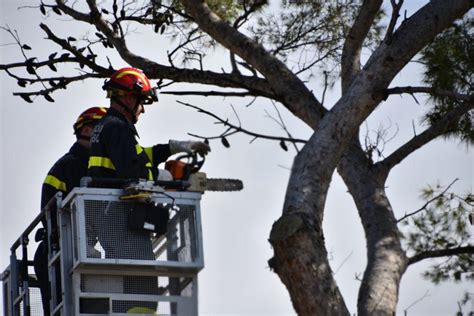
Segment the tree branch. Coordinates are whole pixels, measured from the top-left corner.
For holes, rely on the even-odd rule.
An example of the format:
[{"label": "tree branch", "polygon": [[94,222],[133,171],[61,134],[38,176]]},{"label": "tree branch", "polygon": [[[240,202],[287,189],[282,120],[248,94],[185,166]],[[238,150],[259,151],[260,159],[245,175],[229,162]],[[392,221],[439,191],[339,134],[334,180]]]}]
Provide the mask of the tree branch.
[{"label": "tree branch", "polygon": [[341,73],[342,87],[344,92],[349,87],[350,83],[360,70],[360,55],[363,43],[378,12],[383,2],[382,0],[369,0],[363,2],[358,15],[346,38],[343,49],[341,63]]},{"label": "tree branch", "polygon": [[206,137],[193,134],[188,134],[191,136],[204,139],[216,139],[220,138],[237,133],[243,133],[247,135],[252,136],[255,138],[261,138],[271,140],[281,141],[285,141],[293,143],[306,143],[306,140],[289,137],[282,137],[266,135],[253,132],[250,131],[241,127],[240,124],[237,126],[231,123],[229,123],[228,119],[223,119],[211,112],[205,110],[197,106],[187,103],[181,101],[177,101],[178,103],[195,109],[199,112],[209,116],[216,119],[218,124],[221,124],[229,128],[219,136]]},{"label": "tree branch", "polygon": [[447,256],[451,256],[465,254],[474,254],[474,246],[470,245],[468,246],[453,248],[434,250],[427,251],[419,253],[413,256],[408,259],[408,265],[411,265],[425,259],[443,257]]},{"label": "tree branch", "polygon": [[214,96],[233,97],[243,97],[254,96],[258,96],[248,91],[244,92],[234,92],[212,91],[163,91],[159,93],[161,94],[176,95],[198,95],[207,97],[210,96]]},{"label": "tree branch", "polygon": [[[409,18],[404,21],[393,34],[391,43],[383,42],[375,51],[364,66],[364,72],[379,79],[379,88],[384,90],[393,79],[406,64],[424,47],[433,40],[435,36],[451,26],[454,21],[460,18],[474,6],[474,3],[470,0],[452,0],[448,6],[444,0],[432,0]],[[383,78],[379,78],[381,73],[383,73]]]},{"label": "tree branch", "polygon": [[397,4],[397,0],[391,0],[391,4],[393,9],[391,19],[389,23],[384,41],[391,41],[396,23],[398,19],[400,10],[403,4],[404,0],[399,0]]},{"label": "tree branch", "polygon": [[453,91],[439,89],[435,89],[431,87],[418,87],[406,86],[404,87],[399,87],[391,88],[386,90],[387,95],[402,94],[407,94],[424,93],[439,96],[443,96],[452,98],[461,101],[467,101],[473,103],[474,101],[474,95],[469,95],[457,93]]},{"label": "tree branch", "polygon": [[454,180],[439,194],[426,202],[422,207],[415,211],[404,215],[403,217],[397,220],[397,224],[398,223],[406,219],[407,218],[417,214],[426,209],[428,205],[435,201],[441,197],[450,189],[452,185],[460,179],[457,178]]},{"label": "tree branch", "polygon": [[302,81],[285,66],[282,62],[272,55],[263,47],[240,32],[222,20],[214,13],[209,8],[205,2],[198,0],[180,0],[187,12],[193,17],[200,28],[225,47],[238,55],[250,65],[263,74],[268,81],[276,95],[278,95],[282,103],[293,113],[308,124],[313,128],[326,111],[314,96],[307,88]]},{"label": "tree branch", "polygon": [[448,131],[452,123],[458,120],[461,116],[474,108],[474,102],[463,102],[462,104],[455,108],[445,115],[438,121],[425,130],[424,132],[414,137],[395,151],[385,159],[376,164],[379,169],[387,173],[395,166],[408,156],[421,147],[425,145],[434,139],[442,135]]}]

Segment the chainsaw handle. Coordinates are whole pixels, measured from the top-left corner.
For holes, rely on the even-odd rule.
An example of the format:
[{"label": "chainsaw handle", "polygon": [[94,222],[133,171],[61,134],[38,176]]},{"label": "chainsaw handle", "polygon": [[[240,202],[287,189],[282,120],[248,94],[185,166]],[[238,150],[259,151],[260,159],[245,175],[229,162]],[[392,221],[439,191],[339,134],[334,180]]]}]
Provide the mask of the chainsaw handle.
[{"label": "chainsaw handle", "polygon": [[[205,161],[205,156],[200,157],[202,158],[200,161],[197,152],[190,152],[185,154],[178,156],[175,160],[184,162],[185,163],[191,167],[192,171],[192,172],[196,172],[200,170],[203,165]],[[186,159],[191,159],[191,162],[188,162],[182,161]]]}]

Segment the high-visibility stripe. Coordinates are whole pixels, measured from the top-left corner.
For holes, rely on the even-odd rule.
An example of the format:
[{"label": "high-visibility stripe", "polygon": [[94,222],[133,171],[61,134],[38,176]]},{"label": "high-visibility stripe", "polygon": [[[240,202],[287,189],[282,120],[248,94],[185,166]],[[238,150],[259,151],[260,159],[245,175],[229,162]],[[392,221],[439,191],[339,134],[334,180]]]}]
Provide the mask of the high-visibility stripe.
[{"label": "high-visibility stripe", "polygon": [[153,154],[152,149],[153,148],[144,148],[142,147],[138,144],[137,143],[135,147],[136,149],[137,155],[139,155],[143,153],[145,150],[145,153],[149,160],[145,165],[148,169],[148,180],[153,180],[153,173],[151,169],[153,168],[152,159]]},{"label": "high-visibility stripe", "polygon": [[144,150],[147,156],[152,163],[153,161],[153,147],[147,147],[145,148],[144,149]]},{"label": "high-visibility stripe", "polygon": [[62,181],[52,175],[47,175],[44,181],[44,184],[47,184],[52,186],[58,190],[66,192],[67,189],[66,186],[65,182]]},{"label": "high-visibility stripe", "polygon": [[136,144],[135,147],[137,155],[139,155],[143,152],[143,148],[138,144]]},{"label": "high-visibility stripe", "polygon": [[101,167],[109,169],[116,170],[116,169],[112,161],[108,158],[106,157],[92,156],[89,158],[89,162],[88,166],[89,168],[94,167]]}]

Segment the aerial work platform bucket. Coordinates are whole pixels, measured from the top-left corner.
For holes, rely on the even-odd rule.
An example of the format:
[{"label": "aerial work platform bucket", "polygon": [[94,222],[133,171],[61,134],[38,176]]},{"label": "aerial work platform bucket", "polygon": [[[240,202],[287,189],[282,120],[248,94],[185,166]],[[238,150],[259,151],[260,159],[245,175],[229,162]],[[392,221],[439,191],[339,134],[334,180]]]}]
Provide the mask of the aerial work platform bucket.
[{"label": "aerial work platform bucket", "polygon": [[[83,316],[100,315],[179,315],[187,316],[198,315],[198,293],[197,274],[204,267],[200,209],[201,193],[172,191],[153,193],[147,196],[147,202],[132,200],[123,200],[124,190],[118,189],[80,187],[75,189],[63,200],[58,196],[58,231],[48,228],[49,270],[51,290],[51,315]],[[5,315],[43,315],[42,309],[31,307],[30,293],[38,288],[32,288],[34,275],[20,276],[19,270],[24,270],[24,263],[29,261],[25,250],[21,260],[17,260],[17,251],[40,221],[36,220],[13,247],[10,265],[2,276]],[[157,230],[152,219],[156,211],[166,215],[168,221],[165,229]],[[52,211],[47,209],[43,212],[46,218],[51,218]]]}]

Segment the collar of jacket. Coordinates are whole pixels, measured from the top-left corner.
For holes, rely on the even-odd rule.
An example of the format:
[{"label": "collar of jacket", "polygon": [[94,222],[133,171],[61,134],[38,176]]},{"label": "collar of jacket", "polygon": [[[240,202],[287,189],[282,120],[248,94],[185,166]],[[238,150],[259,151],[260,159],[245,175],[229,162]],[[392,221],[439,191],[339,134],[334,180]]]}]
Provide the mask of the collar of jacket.
[{"label": "collar of jacket", "polygon": [[121,113],[115,109],[113,108],[109,108],[107,111],[106,116],[112,116],[122,121],[133,131],[134,135],[136,135],[139,139],[139,136],[134,124],[133,124]]},{"label": "collar of jacket", "polygon": [[81,161],[82,162],[87,165],[88,164],[89,156],[89,150],[78,142],[75,142],[70,149],[69,152],[72,155],[79,158]]}]

